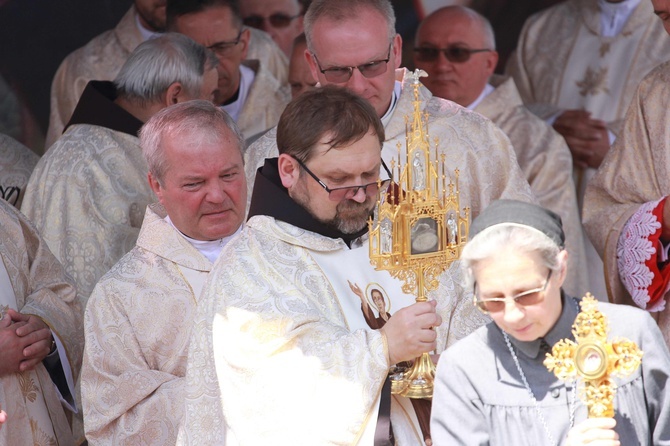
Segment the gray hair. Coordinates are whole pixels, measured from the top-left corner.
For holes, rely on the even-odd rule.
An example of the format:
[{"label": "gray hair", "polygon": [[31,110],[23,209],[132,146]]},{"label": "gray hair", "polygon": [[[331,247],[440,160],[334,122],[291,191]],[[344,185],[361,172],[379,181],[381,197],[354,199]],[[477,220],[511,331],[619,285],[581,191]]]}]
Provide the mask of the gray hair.
[{"label": "gray hair", "polygon": [[235,121],[222,109],[205,100],[194,100],[180,103],[164,108],[149,119],[141,129],[139,135],[141,147],[150,172],[158,181],[162,185],[163,178],[169,167],[164,156],[163,139],[173,138],[177,135],[188,135],[192,139],[210,143],[220,143],[229,136],[228,131],[232,135],[234,142],[241,154],[244,146],[244,139]]},{"label": "gray hair", "polygon": [[477,263],[489,258],[504,248],[510,248],[528,254],[537,253],[545,266],[556,273],[561,267],[559,255],[562,249],[550,238],[540,231],[532,227],[515,223],[503,223],[486,228],[476,235],[463,249],[460,259],[464,275],[470,286],[474,286],[474,278],[471,272]]},{"label": "gray hair", "polygon": [[304,18],[304,28],[309,51],[313,53],[313,46],[312,46],[314,26],[317,21],[322,18],[326,18],[337,22],[341,22],[355,18],[359,15],[361,9],[368,8],[375,10],[383,16],[387,23],[387,36],[389,41],[395,37],[396,33],[395,24],[396,18],[392,5],[389,0],[314,0],[308,8]]},{"label": "gray hair", "polygon": [[119,95],[132,102],[138,103],[142,106],[159,101],[168,88],[175,82],[179,82],[188,94],[194,97],[198,97],[202,85],[204,73],[217,66],[218,61],[213,53],[184,35],[173,33],[166,33],[141,43],[131,54],[121,69],[114,82]]}]

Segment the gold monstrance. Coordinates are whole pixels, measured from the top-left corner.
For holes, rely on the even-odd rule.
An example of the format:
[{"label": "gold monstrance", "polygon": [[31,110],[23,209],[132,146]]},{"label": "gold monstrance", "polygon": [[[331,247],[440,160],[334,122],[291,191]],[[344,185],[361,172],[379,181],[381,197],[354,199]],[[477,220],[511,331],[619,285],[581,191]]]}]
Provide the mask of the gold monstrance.
[{"label": "gold monstrance", "polygon": [[[437,288],[439,275],[455,260],[459,258],[462,249],[466,242],[469,229],[469,208],[464,208],[461,216],[459,201],[458,177],[459,171],[455,170],[455,183],[447,180],[445,156],[437,154],[438,139],[434,140],[432,153],[426,124],[428,114],[421,111],[421,101],[419,95],[419,78],[426,75],[421,69],[412,73],[414,94],[414,109],[412,123],[406,116],[406,151],[404,163],[400,161],[401,144],[398,142],[398,164],[391,160],[391,169],[394,178],[398,178],[398,187],[392,186],[387,194],[378,200],[373,219],[370,223],[370,260],[375,269],[389,271],[392,276],[401,280],[403,292],[416,295],[416,302],[427,302],[427,292]],[[415,360],[410,369],[400,369],[391,375],[392,393],[414,398],[432,398],[435,367],[427,353]]]},{"label": "gold monstrance", "polygon": [[566,339],[561,340],[552,347],[552,354],[548,354],[543,364],[563,381],[581,378],[582,384],[580,391],[580,397],[588,407],[589,417],[614,417],[613,402],[617,386],[611,378],[615,376],[628,376],[640,366],[643,353],[634,342],[626,339],[616,339],[611,342],[607,342],[608,323],[606,317],[597,309],[597,300],[588,293],[580,302],[581,310],[574,322],[572,332],[577,342]]}]

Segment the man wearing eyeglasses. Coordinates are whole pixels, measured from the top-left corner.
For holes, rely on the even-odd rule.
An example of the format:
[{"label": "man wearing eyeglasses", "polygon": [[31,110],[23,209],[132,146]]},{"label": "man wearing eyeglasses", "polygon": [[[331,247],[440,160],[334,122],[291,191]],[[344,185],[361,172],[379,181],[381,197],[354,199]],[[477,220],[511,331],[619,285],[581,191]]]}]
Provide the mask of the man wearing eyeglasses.
[{"label": "man wearing eyeglasses", "polygon": [[[136,47],[145,40],[158,35],[166,29],[166,0],[134,0],[133,4],[114,29],[106,31],[94,38],[84,46],[74,51],[64,59],[53,78],[51,89],[51,105],[48,131],[45,144],[45,149],[49,148],[62,134],[88,82],[92,80],[109,81],[114,79],[125,61]],[[286,57],[269,36],[256,30],[251,30],[247,58],[260,60],[264,68],[272,73],[282,84],[286,82],[288,67]]]},{"label": "man wearing eyeglasses", "polygon": [[[306,13],[305,26],[308,48],[306,55],[314,76],[322,86],[331,84],[346,88],[364,98],[373,106],[385,127],[386,137],[381,155],[387,163],[398,154],[398,143],[402,144],[400,156],[404,157],[405,130],[405,116],[409,116],[413,111],[411,81],[406,70],[400,69],[402,40],[395,30],[395,15],[389,0],[317,0],[312,2]],[[452,102],[434,97],[427,89],[421,86],[422,106],[429,115],[428,125],[433,138],[439,138],[438,150],[445,155],[451,166],[460,170],[461,200],[469,206],[475,215],[490,202],[501,197],[515,197],[526,201],[531,200],[530,189],[519,168],[509,140],[496,126],[476,114],[463,112],[462,108]],[[249,186],[253,185],[257,168],[263,165],[265,158],[277,156],[276,131],[272,130],[252,144],[245,154],[245,169]]]},{"label": "man wearing eyeglasses", "polygon": [[[391,181],[380,155],[385,131],[376,112],[367,101],[344,89],[328,86],[303,93],[286,107],[277,128],[278,158],[268,159],[258,173],[248,220],[240,234],[220,254],[227,261],[216,264],[203,291],[189,349],[185,416],[180,437],[184,444],[267,444],[290,445],[354,444],[371,445],[376,434],[389,442],[391,433],[399,445],[423,444],[420,424],[410,399],[398,397],[391,406],[388,370],[392,365],[415,358],[419,353],[444,350],[449,331],[440,324],[459,303],[445,300],[417,303],[412,295],[403,293],[400,281],[372,267],[369,260],[368,222],[380,194]],[[371,324],[369,306],[375,306],[386,318]],[[387,296],[380,306],[379,296]]]},{"label": "man wearing eyeglasses", "polygon": [[495,40],[492,28],[487,19],[471,9],[459,6],[453,6],[437,10],[424,19],[416,32],[414,55],[415,66],[426,71],[428,75],[422,82],[436,96],[453,101],[490,119],[504,131],[511,141],[521,168],[538,202],[561,216],[565,227],[567,242],[572,259],[564,287],[572,295],[583,295],[588,289],[588,275],[584,267],[585,259],[582,230],[577,209],[577,201],[571,176],[572,168],[571,156],[564,139],[547,124],[524,107],[512,78],[492,76],[498,59],[495,49]]},{"label": "man wearing eyeglasses", "polygon": [[242,62],[246,59],[250,35],[250,31],[243,26],[237,3],[232,0],[169,0],[167,4],[167,21],[169,29],[186,35],[214,52],[218,56],[219,87],[214,103],[221,106],[237,123],[246,139],[265,131],[277,124],[282,111],[290,99],[288,87],[275,78],[257,61]]},{"label": "man wearing eyeglasses", "polygon": [[240,11],[244,25],[259,29],[269,34],[288,58],[290,56],[293,40],[303,32],[303,21],[302,8],[298,0],[240,0]]}]

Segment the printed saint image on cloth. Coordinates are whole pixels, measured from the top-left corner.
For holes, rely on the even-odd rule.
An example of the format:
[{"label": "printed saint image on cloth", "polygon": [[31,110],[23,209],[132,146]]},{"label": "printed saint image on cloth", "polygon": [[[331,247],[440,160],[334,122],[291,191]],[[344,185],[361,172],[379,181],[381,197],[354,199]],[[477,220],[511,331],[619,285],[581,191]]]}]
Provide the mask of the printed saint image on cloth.
[{"label": "printed saint image on cloth", "polygon": [[381,329],[391,316],[390,312],[391,306],[385,290],[379,283],[372,283],[368,284],[364,294],[359,286],[355,283],[348,281],[349,286],[354,293],[361,299],[361,309],[364,317],[368,325],[373,329]]}]

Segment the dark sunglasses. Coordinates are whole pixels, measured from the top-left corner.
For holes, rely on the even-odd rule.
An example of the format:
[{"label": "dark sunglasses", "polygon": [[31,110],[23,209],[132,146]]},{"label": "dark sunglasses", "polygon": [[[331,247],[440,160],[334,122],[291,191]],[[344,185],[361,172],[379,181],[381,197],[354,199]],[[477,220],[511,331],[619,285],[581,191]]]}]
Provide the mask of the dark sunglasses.
[{"label": "dark sunglasses", "polygon": [[264,22],[267,20],[273,28],[284,28],[290,25],[290,24],[294,19],[299,18],[301,14],[291,16],[281,13],[276,13],[266,17],[255,15],[249,16],[243,19],[243,23],[247,26],[255,28],[261,28]]},{"label": "dark sunglasses", "polygon": [[417,56],[417,60],[421,61],[430,62],[437,60],[441,52],[448,61],[455,63],[463,63],[469,60],[472,54],[477,53],[494,51],[490,49],[473,49],[457,46],[452,46],[445,48],[419,47],[414,49]]}]

